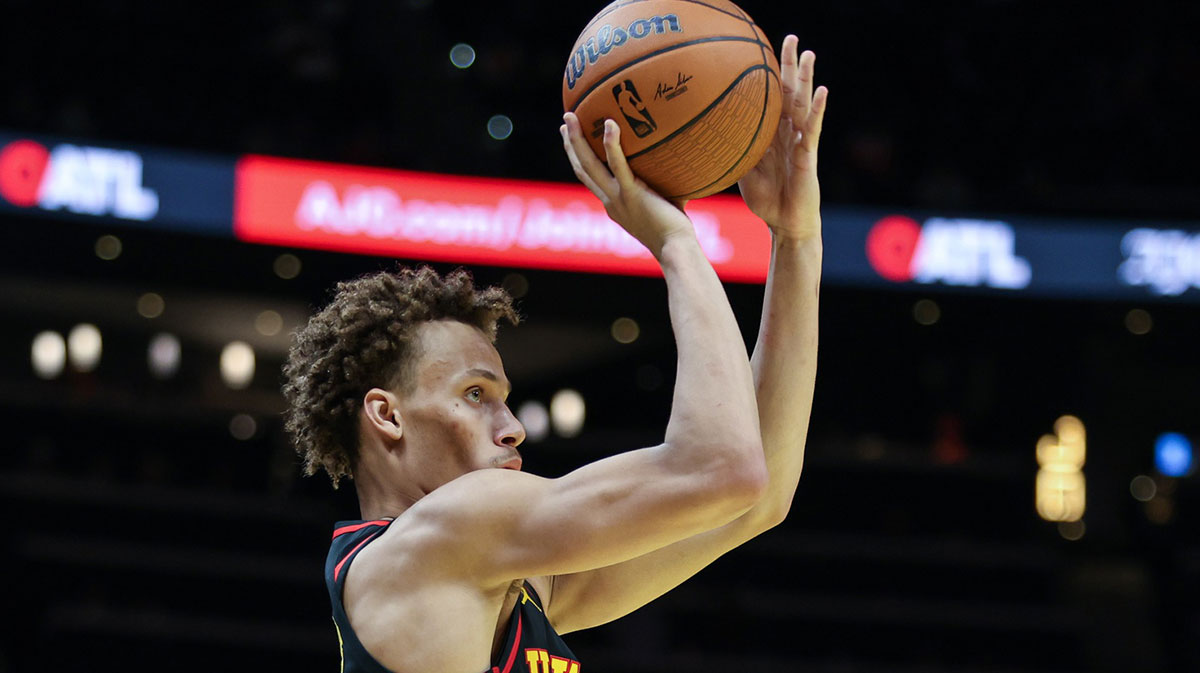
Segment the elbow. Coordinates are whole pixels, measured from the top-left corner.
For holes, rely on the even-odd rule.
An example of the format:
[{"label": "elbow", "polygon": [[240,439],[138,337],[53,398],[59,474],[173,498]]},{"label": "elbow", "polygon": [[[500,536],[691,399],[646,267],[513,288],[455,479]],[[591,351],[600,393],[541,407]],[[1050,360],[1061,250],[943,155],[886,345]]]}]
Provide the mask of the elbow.
[{"label": "elbow", "polygon": [[688,445],[689,451],[679,451],[671,448],[673,444],[669,441],[661,446],[665,473],[682,479],[690,511],[706,511],[710,515],[726,521],[736,517],[758,504],[767,493],[770,478],[760,442],[739,439],[735,442],[698,442]]},{"label": "elbow", "polygon": [[765,508],[762,517],[762,531],[766,531],[781,525],[786,519],[789,513],[793,498],[789,497],[780,502],[776,503],[771,503],[770,506]]},{"label": "elbow", "polygon": [[746,446],[724,469],[720,481],[722,494],[729,502],[731,507],[736,510],[744,511],[758,504],[767,493],[770,480],[761,445]]}]

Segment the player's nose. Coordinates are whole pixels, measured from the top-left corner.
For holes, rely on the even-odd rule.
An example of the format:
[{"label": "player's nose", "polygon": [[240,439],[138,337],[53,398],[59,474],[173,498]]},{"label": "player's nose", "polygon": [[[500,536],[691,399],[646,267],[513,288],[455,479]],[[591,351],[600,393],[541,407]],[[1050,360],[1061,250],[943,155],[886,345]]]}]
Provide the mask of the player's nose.
[{"label": "player's nose", "polygon": [[496,439],[496,443],[515,448],[520,445],[526,439],[526,433],[524,427],[507,406],[505,405],[501,414],[500,422]]}]

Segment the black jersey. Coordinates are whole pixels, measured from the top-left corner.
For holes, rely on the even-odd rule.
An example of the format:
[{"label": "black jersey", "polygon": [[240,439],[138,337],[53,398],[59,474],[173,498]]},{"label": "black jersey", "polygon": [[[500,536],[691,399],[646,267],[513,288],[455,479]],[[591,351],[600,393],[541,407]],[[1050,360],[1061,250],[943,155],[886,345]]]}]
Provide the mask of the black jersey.
[{"label": "black jersey", "polygon": [[[525,582],[522,588],[522,595],[514,607],[499,658],[486,673],[580,673],[581,667],[575,656],[552,627],[542,610],[540,598],[529,583]],[[336,524],[325,568],[325,579],[330,598],[341,651],[342,673],[392,673],[368,653],[352,629],[342,602],[342,595],[347,569],[355,555],[371,541],[384,532],[392,521],[385,519],[370,521],[343,521]]]}]

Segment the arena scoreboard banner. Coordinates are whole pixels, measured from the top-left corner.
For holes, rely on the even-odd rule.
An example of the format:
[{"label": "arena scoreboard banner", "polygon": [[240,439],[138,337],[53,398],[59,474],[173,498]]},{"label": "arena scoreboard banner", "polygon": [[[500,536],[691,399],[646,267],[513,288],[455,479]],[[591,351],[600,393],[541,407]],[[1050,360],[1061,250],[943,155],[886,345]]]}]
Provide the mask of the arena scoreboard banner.
[{"label": "arena scoreboard banner", "polygon": [[[238,161],[234,221],[237,238],[250,242],[326,249],[451,262],[636,275],[658,275],[659,267],[647,249],[609,218],[598,200],[582,186],[572,184],[463,177],[390,170],[381,170],[251,156]],[[731,281],[752,282],[763,280],[771,246],[767,230],[751,216],[739,199],[728,197],[698,201],[688,208],[702,247],[721,277]]]},{"label": "arena scoreboard banner", "polygon": [[96,221],[228,236],[233,199],[234,160],[150,149],[117,148],[96,143],[68,141],[42,136],[37,137],[0,131],[0,211],[87,221]]},{"label": "arena scoreboard banner", "polygon": [[[634,275],[658,275],[659,269],[648,252],[609,218],[593,195],[579,184],[455,176],[257,156],[229,158],[65,140],[0,130],[0,212],[223,236],[251,243],[454,263]],[[1200,223],[1081,220],[881,210],[826,205],[823,209],[824,283],[883,289],[972,292],[1067,299],[1200,301]],[[702,247],[722,279],[732,282],[763,282],[771,252],[769,233],[736,196],[717,195],[688,204]]]},{"label": "arena scoreboard banner", "polygon": [[1136,222],[1110,220],[1073,220],[1026,217],[950,217],[934,213],[904,213],[846,208],[831,208],[824,210],[825,278],[835,282],[878,287],[972,290],[1000,294],[1105,300],[1200,300],[1200,223]]}]

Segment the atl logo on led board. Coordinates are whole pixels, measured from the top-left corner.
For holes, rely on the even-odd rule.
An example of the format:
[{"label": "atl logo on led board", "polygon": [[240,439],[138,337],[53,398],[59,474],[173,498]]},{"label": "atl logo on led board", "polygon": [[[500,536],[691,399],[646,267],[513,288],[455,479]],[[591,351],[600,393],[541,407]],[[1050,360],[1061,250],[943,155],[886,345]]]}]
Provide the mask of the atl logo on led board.
[{"label": "atl logo on led board", "polygon": [[135,152],[67,144],[59,144],[50,149],[32,140],[17,140],[0,148],[0,198],[15,206],[26,208],[38,207],[48,211],[65,210],[72,213],[97,216],[110,215],[120,218],[143,221],[152,219],[158,213],[159,201],[157,193],[142,186],[143,162],[141,156]]},{"label": "atl logo on led board", "polygon": [[892,282],[940,283],[953,286],[976,287],[982,286],[999,289],[1023,289],[1029,285],[1032,275],[1030,262],[1014,253],[1015,233],[1008,223],[1000,221],[965,219],[931,218],[922,223],[903,215],[891,215],[881,219],[869,231],[866,242],[866,252],[869,263],[880,276]]}]

